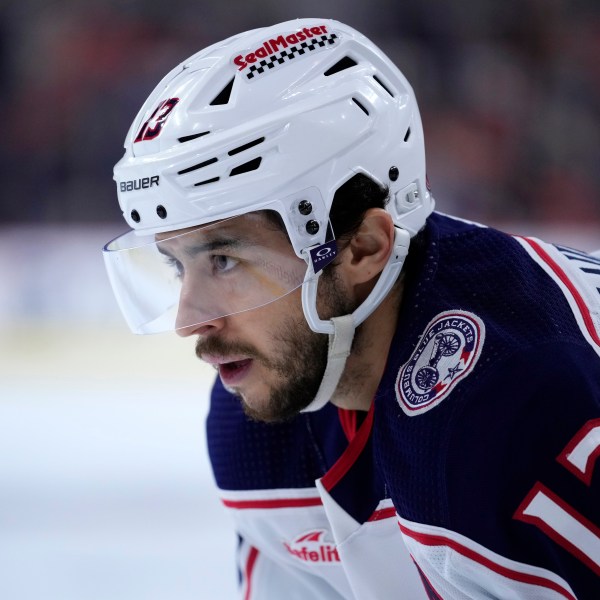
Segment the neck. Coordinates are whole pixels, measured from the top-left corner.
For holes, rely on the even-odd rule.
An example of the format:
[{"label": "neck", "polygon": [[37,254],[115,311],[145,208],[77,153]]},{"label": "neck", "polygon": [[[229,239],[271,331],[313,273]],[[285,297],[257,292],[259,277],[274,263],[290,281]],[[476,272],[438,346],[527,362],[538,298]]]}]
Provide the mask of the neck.
[{"label": "neck", "polygon": [[351,352],[347,359],[345,368],[339,383],[331,400],[333,404],[343,409],[367,411],[370,407],[386,366],[390,346],[396,329],[401,293],[401,283],[393,288],[385,299],[375,311],[357,329]]}]

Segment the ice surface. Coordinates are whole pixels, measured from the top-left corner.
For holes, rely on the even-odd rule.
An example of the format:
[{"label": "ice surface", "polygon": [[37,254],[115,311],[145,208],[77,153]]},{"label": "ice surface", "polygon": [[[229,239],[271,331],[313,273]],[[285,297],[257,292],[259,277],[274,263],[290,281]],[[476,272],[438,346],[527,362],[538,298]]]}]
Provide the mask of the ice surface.
[{"label": "ice surface", "polygon": [[0,598],[10,600],[185,600],[235,598],[235,538],[228,516],[219,501],[206,456],[204,427],[208,390],[214,374],[193,357],[193,348],[175,336],[136,337],[123,330],[74,328],[36,323],[0,331]]}]

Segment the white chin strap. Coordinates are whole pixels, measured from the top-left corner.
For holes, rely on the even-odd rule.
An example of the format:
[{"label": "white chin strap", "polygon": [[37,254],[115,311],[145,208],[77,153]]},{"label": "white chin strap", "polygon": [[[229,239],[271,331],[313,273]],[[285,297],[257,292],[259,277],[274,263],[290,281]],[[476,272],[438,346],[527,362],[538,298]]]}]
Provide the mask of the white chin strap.
[{"label": "white chin strap", "polygon": [[354,320],[352,314],[339,317],[335,317],[330,320],[334,329],[334,333],[329,336],[329,344],[326,368],[320,386],[314,399],[302,412],[313,412],[322,408],[333,395],[338,384],[345,367],[346,360],[350,353],[355,331]]},{"label": "white chin strap", "polygon": [[367,298],[352,314],[332,318],[326,322],[319,318],[316,307],[318,279],[310,267],[307,271],[307,275],[302,287],[302,301],[304,313],[308,323],[312,330],[316,332],[329,334],[328,354],[326,367],[322,381],[315,397],[311,403],[300,412],[313,412],[322,408],[330,399],[333,395],[344,371],[347,359],[350,354],[356,328],[379,306],[397,280],[407,255],[410,242],[410,235],[407,231],[396,227],[395,234],[394,249],[376,284]]}]

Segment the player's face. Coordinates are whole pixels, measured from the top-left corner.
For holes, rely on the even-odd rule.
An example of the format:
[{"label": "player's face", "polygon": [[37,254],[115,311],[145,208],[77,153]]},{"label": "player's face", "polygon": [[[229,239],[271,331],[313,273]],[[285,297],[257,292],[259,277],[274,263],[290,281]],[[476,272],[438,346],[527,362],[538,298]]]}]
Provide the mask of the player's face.
[{"label": "player's face", "polygon": [[[327,336],[312,332],[306,323],[301,304],[301,292],[299,287],[275,301],[256,309],[216,318],[198,325],[180,328],[178,332],[181,336],[197,335],[196,353],[199,358],[213,365],[218,371],[224,386],[241,399],[245,412],[254,419],[266,421],[282,420],[294,416],[314,399],[325,369],[328,344]],[[351,308],[346,305],[341,283],[332,276],[323,275],[319,284],[319,313],[324,318],[349,312]],[[270,231],[263,243],[276,245],[279,253],[286,242],[289,247],[291,265],[297,260],[285,235],[280,231]],[[195,323],[194,316],[181,314],[178,321]],[[181,301],[180,312],[186,312]]]},{"label": "player's face", "polygon": [[[261,211],[171,233],[157,234],[155,244],[164,271],[174,284],[169,288],[171,304],[176,309],[175,329],[187,330],[229,315],[233,315],[266,305],[292,292],[301,286],[306,272],[306,262],[297,257],[288,238],[277,223],[267,216],[271,214],[266,211]],[[145,266],[140,257],[138,270]],[[171,289],[176,292],[174,298]],[[151,289],[147,284],[144,289]],[[155,285],[159,293],[161,289]]]},{"label": "player's face", "polygon": [[[293,417],[310,403],[315,397],[325,370],[327,356],[328,340],[326,335],[314,333],[306,323],[301,306],[300,290],[293,293],[265,307],[241,314],[225,318],[211,324],[215,329],[198,336],[196,351],[198,357],[212,364],[217,368],[222,381],[228,390],[240,397],[246,414],[252,418],[263,421],[278,421]],[[329,316],[351,312],[351,307],[347,307],[338,282],[329,278],[321,277],[322,298],[327,297],[327,307],[320,313],[329,312]]]}]

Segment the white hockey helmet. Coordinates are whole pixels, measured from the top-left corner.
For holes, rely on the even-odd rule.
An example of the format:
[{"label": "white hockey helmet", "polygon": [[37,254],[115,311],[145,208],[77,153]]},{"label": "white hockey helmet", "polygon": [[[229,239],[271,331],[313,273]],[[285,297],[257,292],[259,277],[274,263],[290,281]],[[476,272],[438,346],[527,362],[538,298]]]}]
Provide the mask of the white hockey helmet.
[{"label": "white hockey helmet", "polygon": [[[169,73],[153,91],[131,126],[125,142],[125,155],[114,168],[120,207],[132,231],[104,246],[104,256],[114,291],[131,328],[140,334],[194,325],[176,321],[181,283],[175,276],[166,288],[151,263],[175,259],[159,245],[166,242],[185,245],[185,236],[203,236],[205,247],[213,224],[231,223],[231,231],[249,231],[243,216],[262,210],[275,210],[283,221],[298,263],[274,269],[278,256],[263,260],[260,281],[273,277],[264,287],[265,293],[208,310],[205,320],[261,306],[303,285],[302,302],[307,321],[314,331],[333,334],[334,322],[320,320],[316,310],[316,291],[321,257],[333,255],[328,217],[336,189],[360,172],[391,191],[387,208],[396,226],[396,248],[370,297],[353,314],[351,331],[381,303],[398,276],[411,238],[421,229],[434,206],[426,182],[423,131],[414,92],[398,68],[365,36],[340,22],[324,19],[298,19],[237,35],[197,53]],[[262,234],[253,232],[253,244]]]}]

